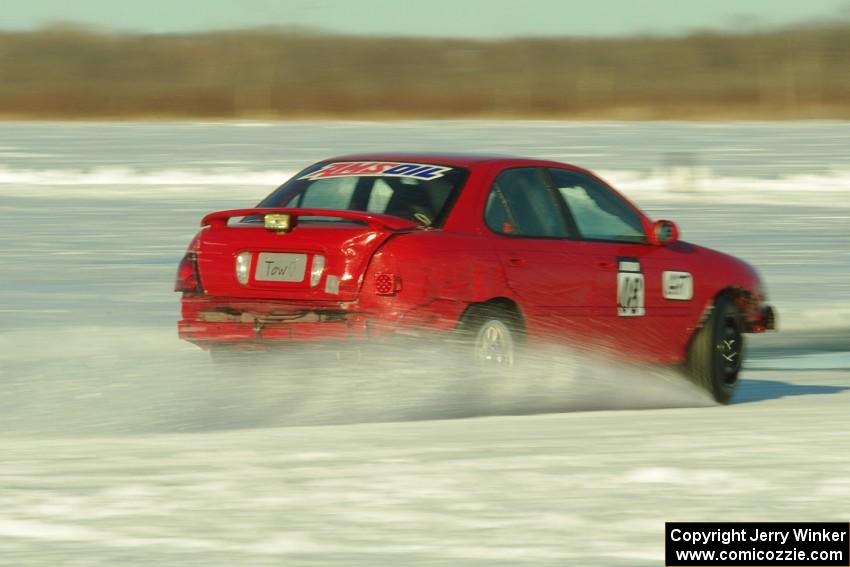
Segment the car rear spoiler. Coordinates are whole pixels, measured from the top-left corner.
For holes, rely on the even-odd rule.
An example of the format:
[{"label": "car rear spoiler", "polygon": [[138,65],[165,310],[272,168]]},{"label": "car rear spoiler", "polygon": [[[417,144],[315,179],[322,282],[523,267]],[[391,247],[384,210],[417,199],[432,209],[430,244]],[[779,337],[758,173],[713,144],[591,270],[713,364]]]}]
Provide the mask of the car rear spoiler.
[{"label": "car rear spoiler", "polygon": [[251,209],[239,209],[214,212],[204,216],[200,223],[202,227],[207,226],[214,228],[226,228],[230,218],[252,216],[264,216],[270,214],[289,215],[293,222],[300,216],[311,216],[336,218],[364,223],[373,229],[387,230],[396,232],[414,230],[422,226],[413,221],[389,215],[362,211],[338,210],[307,208],[253,208]]}]

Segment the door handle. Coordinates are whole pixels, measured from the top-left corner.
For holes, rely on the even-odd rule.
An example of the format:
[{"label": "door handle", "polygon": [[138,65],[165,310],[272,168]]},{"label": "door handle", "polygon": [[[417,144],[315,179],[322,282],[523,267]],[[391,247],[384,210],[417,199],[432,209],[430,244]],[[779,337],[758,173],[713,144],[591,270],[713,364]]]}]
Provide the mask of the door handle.
[{"label": "door handle", "polygon": [[526,259],[525,258],[517,257],[513,257],[508,259],[508,262],[511,266],[516,267],[523,267],[527,265],[528,263]]}]

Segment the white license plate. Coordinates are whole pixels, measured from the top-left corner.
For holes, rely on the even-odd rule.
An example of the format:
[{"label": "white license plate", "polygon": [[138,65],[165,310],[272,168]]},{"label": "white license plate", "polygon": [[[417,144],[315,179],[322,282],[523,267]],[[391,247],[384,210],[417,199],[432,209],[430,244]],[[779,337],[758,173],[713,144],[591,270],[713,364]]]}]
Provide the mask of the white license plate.
[{"label": "white license plate", "polygon": [[307,259],[307,254],[277,253],[260,253],[255,270],[255,280],[262,281],[299,282],[304,281]]}]

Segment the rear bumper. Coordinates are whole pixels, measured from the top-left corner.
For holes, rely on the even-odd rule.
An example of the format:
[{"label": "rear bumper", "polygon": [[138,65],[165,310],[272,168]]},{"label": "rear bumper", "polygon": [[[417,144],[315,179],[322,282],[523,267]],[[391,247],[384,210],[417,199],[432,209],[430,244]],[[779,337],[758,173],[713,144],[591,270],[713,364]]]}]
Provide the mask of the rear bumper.
[{"label": "rear bumper", "polygon": [[394,337],[430,338],[436,335],[443,335],[455,329],[465,305],[457,302],[431,302],[405,310],[399,310],[393,305],[377,305],[365,310],[361,305],[344,302],[300,302],[246,299],[184,294],[182,301],[182,318],[177,324],[179,337],[206,349],[219,345],[226,345],[249,349],[260,349],[281,347],[287,344],[297,344],[307,348],[331,343],[336,347],[343,343]]},{"label": "rear bumper", "polygon": [[309,323],[275,323],[271,324],[222,322],[203,322],[195,320],[182,320],[178,322],[178,336],[203,348],[209,348],[216,345],[244,343],[267,344],[340,342],[361,340],[371,335],[363,321],[350,322],[344,321]]}]

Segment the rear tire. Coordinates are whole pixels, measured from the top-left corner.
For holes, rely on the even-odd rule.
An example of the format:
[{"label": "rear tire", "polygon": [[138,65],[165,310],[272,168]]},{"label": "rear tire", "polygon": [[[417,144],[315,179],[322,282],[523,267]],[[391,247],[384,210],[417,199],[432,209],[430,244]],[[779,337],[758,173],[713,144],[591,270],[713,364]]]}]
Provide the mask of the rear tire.
[{"label": "rear tire", "polygon": [[522,340],[521,326],[516,315],[505,309],[489,305],[477,305],[470,308],[464,318],[462,329],[464,341],[471,350],[472,361],[475,366],[494,369],[503,369],[512,368],[517,362],[518,349]]},{"label": "rear tire", "polygon": [[687,375],[691,381],[711,394],[718,403],[727,404],[731,401],[738,383],[738,377],[744,357],[743,319],[732,298],[726,295],[722,295],[716,298],[712,311],[705,323],[695,334],[689,349],[686,370]]}]

